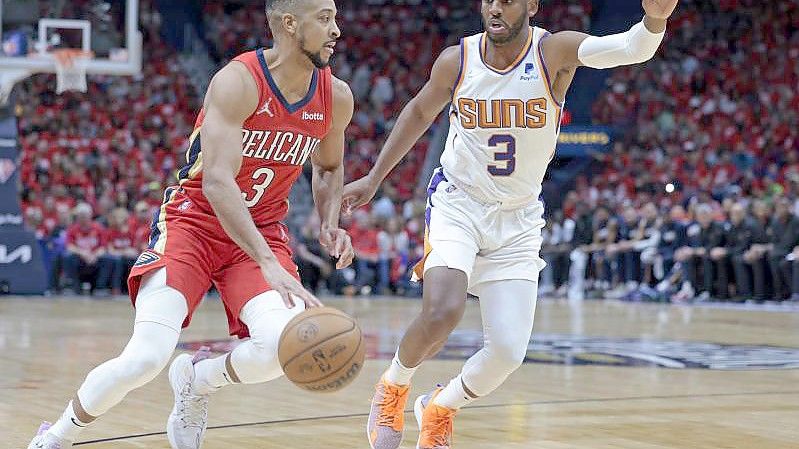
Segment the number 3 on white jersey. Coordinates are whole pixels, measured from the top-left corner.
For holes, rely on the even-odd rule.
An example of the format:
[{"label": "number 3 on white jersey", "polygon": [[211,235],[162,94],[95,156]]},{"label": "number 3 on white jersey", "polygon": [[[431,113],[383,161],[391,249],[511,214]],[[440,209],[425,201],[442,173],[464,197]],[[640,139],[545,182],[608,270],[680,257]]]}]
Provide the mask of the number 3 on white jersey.
[{"label": "number 3 on white jersey", "polygon": [[253,173],[252,179],[257,181],[263,177],[263,181],[253,186],[254,194],[252,198],[248,199],[248,194],[242,191],[242,196],[247,207],[250,208],[257,204],[263,196],[266,190],[273,180],[275,176],[275,172],[270,168],[263,167],[257,170]]}]

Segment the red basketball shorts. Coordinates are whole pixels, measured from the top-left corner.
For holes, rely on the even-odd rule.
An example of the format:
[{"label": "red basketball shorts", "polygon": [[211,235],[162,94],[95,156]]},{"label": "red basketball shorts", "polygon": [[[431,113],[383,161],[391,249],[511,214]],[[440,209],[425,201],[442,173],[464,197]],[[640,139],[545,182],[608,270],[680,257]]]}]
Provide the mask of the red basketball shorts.
[{"label": "red basketball shorts", "polygon": [[[213,284],[219,292],[227,314],[230,334],[242,338],[249,337],[249,330],[239,319],[240,310],[250,299],[272,289],[263,276],[258,264],[230,239],[215,216],[202,210],[182,193],[175,193],[162,207],[154,224],[149,248],[139,256],[128,278],[130,297],[134,305],[143,275],[165,266],[168,285],[185,295],[188,307],[188,316],[183,324],[184,328],[188,326],[195,311],[205,294]],[[292,259],[287,228],[281,222],[258,228],[280,263],[289,273],[299,279],[298,269]]]}]

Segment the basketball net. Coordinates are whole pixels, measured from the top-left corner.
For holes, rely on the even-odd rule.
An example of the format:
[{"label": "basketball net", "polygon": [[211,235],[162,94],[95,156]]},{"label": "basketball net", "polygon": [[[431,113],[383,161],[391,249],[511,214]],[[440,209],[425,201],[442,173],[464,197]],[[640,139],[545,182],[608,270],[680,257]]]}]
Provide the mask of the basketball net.
[{"label": "basketball net", "polygon": [[56,73],[57,79],[57,95],[66,91],[75,90],[82,92],[87,92],[87,86],[86,71],[88,61],[93,58],[93,53],[80,50],[66,48],[68,49],[56,49],[51,52],[55,60]]}]

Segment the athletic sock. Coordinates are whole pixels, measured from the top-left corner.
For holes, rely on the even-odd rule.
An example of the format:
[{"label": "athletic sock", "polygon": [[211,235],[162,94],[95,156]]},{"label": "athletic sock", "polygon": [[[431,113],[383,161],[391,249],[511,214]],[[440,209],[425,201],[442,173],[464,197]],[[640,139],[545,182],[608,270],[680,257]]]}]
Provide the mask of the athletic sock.
[{"label": "athletic sock", "polygon": [[70,401],[61,417],[57,421],[49,430],[48,432],[56,437],[70,442],[74,442],[83,430],[90,423],[85,423],[79,420],[77,416],[75,415],[72,401]]},{"label": "athletic sock", "polygon": [[469,395],[464,388],[461,374],[456,377],[457,378],[452,379],[446,387],[437,395],[433,401],[437,405],[456,410],[465,406],[477,399]]},{"label": "athletic sock", "polygon": [[384,375],[387,382],[397,385],[405,386],[409,384],[412,377],[418,368],[418,367],[409,368],[405,367],[399,359],[399,348],[394,357],[390,366]]},{"label": "athletic sock", "polygon": [[227,370],[226,362],[228,354],[219,357],[202,360],[194,365],[195,375],[195,392],[199,395],[206,395],[214,392],[224,386],[234,383],[231,378]]}]

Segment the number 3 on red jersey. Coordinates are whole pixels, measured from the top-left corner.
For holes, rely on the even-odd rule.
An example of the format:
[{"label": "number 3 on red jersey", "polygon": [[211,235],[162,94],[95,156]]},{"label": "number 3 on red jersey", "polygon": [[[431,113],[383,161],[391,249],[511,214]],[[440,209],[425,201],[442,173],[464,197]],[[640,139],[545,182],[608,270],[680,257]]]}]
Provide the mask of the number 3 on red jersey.
[{"label": "number 3 on red jersey", "polygon": [[[260,201],[269,185],[271,184],[275,177],[275,173],[271,168],[263,167],[256,170],[251,178],[257,182],[252,188],[253,192],[252,198],[248,199],[249,194],[242,191],[242,196],[247,207],[249,208],[253,207]],[[264,179],[260,182],[259,182],[262,178]]]}]

